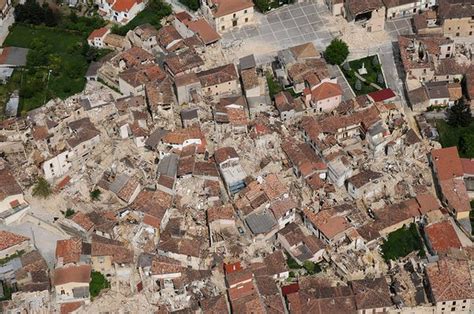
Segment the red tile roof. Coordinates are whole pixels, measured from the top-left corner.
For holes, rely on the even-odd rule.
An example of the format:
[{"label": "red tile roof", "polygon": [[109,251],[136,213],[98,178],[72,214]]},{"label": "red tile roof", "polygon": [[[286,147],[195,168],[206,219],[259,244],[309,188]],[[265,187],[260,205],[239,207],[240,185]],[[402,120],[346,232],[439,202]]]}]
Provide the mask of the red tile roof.
[{"label": "red tile roof", "polygon": [[426,272],[431,289],[435,302],[439,302],[459,300],[474,299],[474,287],[472,284],[472,280],[469,264],[469,262],[464,260],[456,260],[448,258],[443,258],[436,263],[426,266]]},{"label": "red tile roof", "polygon": [[462,246],[460,241],[455,230],[450,221],[446,220],[447,221],[443,221],[429,225],[430,226],[425,227],[425,232],[431,243],[433,250],[438,253],[446,253],[449,249],[453,248],[460,249]]},{"label": "red tile roof", "polygon": [[68,314],[80,308],[84,303],[85,302],[80,301],[78,302],[76,302],[62,303],[60,307],[60,313],[63,314]]},{"label": "red tile roof", "polygon": [[253,2],[250,0],[212,0],[216,7],[213,12],[214,15],[217,19],[217,17],[221,17],[246,9],[251,8],[254,6]]},{"label": "red tile roof", "polygon": [[143,1],[140,0],[116,0],[112,8],[114,11],[121,12],[128,12],[134,5],[139,4]]},{"label": "red tile roof", "polygon": [[224,269],[226,274],[228,274],[236,271],[240,271],[242,268],[240,262],[236,262],[234,263],[224,263]]},{"label": "red tile roof", "polygon": [[17,245],[29,240],[30,239],[26,237],[21,235],[6,231],[0,231],[0,251],[2,251],[11,247],[15,245]]},{"label": "red tile roof", "polygon": [[373,100],[375,102],[380,102],[391,99],[397,96],[395,94],[390,88],[386,88],[375,92],[369,93],[368,96],[370,96]]},{"label": "red tile roof", "polygon": [[339,84],[338,84],[326,82],[320,85],[313,90],[312,91],[312,98],[317,101],[334,97],[343,95],[342,94],[342,89]]},{"label": "red tile roof", "polygon": [[432,155],[432,159],[436,172],[439,181],[456,178],[457,177],[462,177],[464,173],[463,167],[460,159],[458,153],[457,147],[452,147],[432,150],[431,155]]},{"label": "red tile roof", "polygon": [[461,162],[464,174],[474,176],[474,159],[462,158],[461,157]]},{"label": "red tile roof", "polygon": [[282,293],[285,296],[289,294],[294,293],[299,291],[299,287],[298,283],[294,283],[289,285],[283,286],[281,287]]},{"label": "red tile roof", "polygon": [[91,32],[91,33],[88,38],[88,40],[94,40],[96,38],[101,38],[106,35],[109,30],[108,28],[104,27],[97,29]]},{"label": "red tile roof", "polygon": [[194,21],[189,21],[185,22],[189,29],[198,35],[201,39],[206,45],[209,44],[213,43],[217,41],[221,38],[219,34],[212,28],[206,20],[202,18]]},{"label": "red tile roof", "polygon": [[53,271],[53,285],[56,286],[68,283],[89,283],[90,281],[92,267],[89,265],[82,265],[78,266],[71,266],[63,268],[58,268]]},{"label": "red tile roof", "polygon": [[63,258],[63,264],[71,263],[75,263],[79,262],[82,250],[82,240],[78,238],[70,238],[72,239],[58,240],[56,246],[56,259]]}]

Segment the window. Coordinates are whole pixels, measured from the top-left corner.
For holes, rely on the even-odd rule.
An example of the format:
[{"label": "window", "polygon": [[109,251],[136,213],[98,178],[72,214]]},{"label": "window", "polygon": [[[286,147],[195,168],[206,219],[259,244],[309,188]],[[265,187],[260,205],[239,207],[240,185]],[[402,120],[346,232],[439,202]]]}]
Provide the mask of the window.
[{"label": "window", "polygon": [[248,21],[248,18],[245,18],[245,23],[249,22]]},{"label": "window", "polygon": [[451,310],[453,312],[457,309],[454,307],[452,307]]},{"label": "window", "polygon": [[469,33],[470,37],[473,33],[471,30]]},{"label": "window", "polygon": [[234,18],[236,18],[236,14],[234,12],[233,17]]},{"label": "window", "polygon": [[449,52],[451,50],[451,46],[448,46],[447,49]]},{"label": "window", "polygon": [[222,25],[221,30],[225,30],[225,26],[223,26]]},{"label": "window", "polygon": [[246,14],[248,11],[249,10],[244,10],[244,14]]}]

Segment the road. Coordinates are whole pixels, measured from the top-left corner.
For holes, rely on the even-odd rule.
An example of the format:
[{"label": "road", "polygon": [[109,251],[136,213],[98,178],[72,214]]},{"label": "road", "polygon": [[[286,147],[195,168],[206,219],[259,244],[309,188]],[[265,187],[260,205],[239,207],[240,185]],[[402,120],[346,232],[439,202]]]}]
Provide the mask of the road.
[{"label": "road", "polygon": [[14,23],[14,20],[13,9],[8,17],[5,19],[3,23],[0,27],[0,46],[2,46],[4,41],[8,35],[9,31],[9,27]]}]

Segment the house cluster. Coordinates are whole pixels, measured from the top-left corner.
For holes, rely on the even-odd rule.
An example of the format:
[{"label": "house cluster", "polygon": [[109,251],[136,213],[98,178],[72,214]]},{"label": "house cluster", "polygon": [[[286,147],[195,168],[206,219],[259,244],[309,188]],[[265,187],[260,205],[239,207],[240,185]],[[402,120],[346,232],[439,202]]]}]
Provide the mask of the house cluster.
[{"label": "house cluster", "polygon": [[420,34],[441,34],[452,37],[467,37],[472,35],[473,28],[471,19],[473,7],[471,1],[459,0],[355,0],[325,0],[325,3],[332,15],[344,17],[348,22],[352,22],[363,27],[369,32],[383,31],[385,25],[385,21],[395,20],[399,18],[409,17],[413,17],[413,24],[416,31]]},{"label": "house cluster", "polygon": [[439,1],[439,5],[433,10],[426,11],[413,17],[414,35],[399,35],[398,42],[400,50],[400,57],[403,68],[403,78],[408,94],[408,99],[413,110],[419,113],[427,110],[451,106],[463,98],[469,101],[473,97],[469,93],[471,83],[468,77],[472,71],[471,62],[471,53],[469,49],[469,37],[472,37],[474,26],[472,19],[474,8],[471,3],[464,1]]},{"label": "house cluster", "polygon": [[[86,90],[64,100],[55,99],[23,116],[0,121],[0,278],[0,312],[13,313],[191,312],[196,313],[463,313],[474,312],[474,255],[469,201],[474,197],[474,160],[459,157],[456,147],[442,148],[427,135],[428,128],[416,128],[396,93],[389,88],[349,98],[312,42],[280,50],[270,64],[259,64],[253,54],[231,61],[208,52],[220,48],[220,33],[254,21],[252,0],[208,0],[202,2],[203,19],[181,11],[167,18],[159,30],[145,23],[118,37],[105,28],[93,31],[88,40],[90,46],[114,49],[111,54],[88,69]],[[474,98],[472,67],[463,66],[457,45],[445,34],[399,36],[401,59],[406,72],[410,99],[417,93],[431,98],[418,106],[449,106],[464,96]],[[327,2],[333,12],[363,23],[370,32],[382,27],[385,19],[412,14],[429,17],[436,13],[454,18],[456,10],[439,12],[442,5],[457,7],[456,0],[436,5],[430,1],[347,0]],[[393,259],[386,255],[386,245],[403,233],[411,232],[419,249]],[[123,24],[141,3],[115,1],[98,5],[121,13],[105,13]],[[271,83],[281,85],[281,91],[271,92]],[[414,243],[399,243],[402,250]]]}]

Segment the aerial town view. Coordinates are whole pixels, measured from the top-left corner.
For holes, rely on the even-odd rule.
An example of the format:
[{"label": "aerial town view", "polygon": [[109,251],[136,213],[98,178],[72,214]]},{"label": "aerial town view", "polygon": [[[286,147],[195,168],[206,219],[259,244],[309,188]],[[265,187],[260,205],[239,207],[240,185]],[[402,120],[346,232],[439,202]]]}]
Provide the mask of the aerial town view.
[{"label": "aerial town view", "polygon": [[303,314],[398,313],[403,314],[474,313],[474,0],[0,0],[0,313],[124,313]]}]

